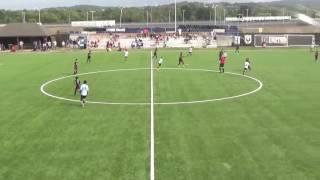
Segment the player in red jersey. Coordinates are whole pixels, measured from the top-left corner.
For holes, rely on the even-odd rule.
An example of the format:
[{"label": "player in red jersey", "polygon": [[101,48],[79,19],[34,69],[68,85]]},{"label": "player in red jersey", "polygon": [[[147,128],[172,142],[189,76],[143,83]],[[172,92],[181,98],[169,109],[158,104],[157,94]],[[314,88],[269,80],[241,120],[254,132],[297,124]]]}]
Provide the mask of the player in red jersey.
[{"label": "player in red jersey", "polygon": [[226,62],[227,55],[225,52],[221,57],[219,63],[220,61],[219,71],[220,73],[224,73],[225,71],[224,67]]},{"label": "player in red jersey", "polygon": [[75,76],[78,72],[78,59],[76,59],[74,63],[74,74]]},{"label": "player in red jersey", "polygon": [[79,78],[77,77],[75,77],[75,83],[74,96],[76,96],[77,91],[79,91],[80,90],[81,82]]}]

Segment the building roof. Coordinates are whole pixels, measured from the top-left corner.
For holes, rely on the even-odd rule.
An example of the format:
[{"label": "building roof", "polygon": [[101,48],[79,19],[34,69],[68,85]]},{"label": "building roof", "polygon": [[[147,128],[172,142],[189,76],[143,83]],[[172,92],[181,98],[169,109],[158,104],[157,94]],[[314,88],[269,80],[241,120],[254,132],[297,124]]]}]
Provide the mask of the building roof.
[{"label": "building roof", "polygon": [[11,23],[13,24],[8,24],[0,29],[0,37],[46,37],[50,35],[43,27],[35,23]]},{"label": "building roof", "polygon": [[241,30],[242,33],[260,33],[265,34],[270,33],[275,34],[273,33],[282,34],[313,34],[320,33],[320,27],[318,26],[314,26],[302,24],[295,24],[297,25],[289,24],[285,24],[281,25],[274,25],[264,26],[246,27],[242,27]]}]

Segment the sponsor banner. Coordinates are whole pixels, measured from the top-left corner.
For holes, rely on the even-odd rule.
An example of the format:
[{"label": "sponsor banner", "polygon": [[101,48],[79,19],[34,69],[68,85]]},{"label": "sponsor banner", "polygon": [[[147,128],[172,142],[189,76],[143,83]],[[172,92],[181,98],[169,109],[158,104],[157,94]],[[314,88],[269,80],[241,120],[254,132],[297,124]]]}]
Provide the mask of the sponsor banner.
[{"label": "sponsor banner", "polygon": [[240,45],[241,41],[241,37],[239,36],[234,36],[234,44],[239,45]]},{"label": "sponsor banner", "polygon": [[245,17],[243,16],[242,18],[234,17],[227,17],[226,20],[228,22],[237,22],[239,21],[244,22],[261,21],[277,21],[290,20],[293,18],[290,16],[266,16],[250,17]]},{"label": "sponsor banner", "polygon": [[213,32],[216,33],[225,33],[225,29],[213,29]]},{"label": "sponsor banner", "polygon": [[127,30],[124,28],[108,28],[107,27],[106,32],[124,32]]},{"label": "sponsor banner", "polygon": [[72,27],[90,27],[97,28],[106,27],[110,27],[115,26],[115,20],[110,20],[106,21],[72,21],[71,23]]},{"label": "sponsor banner", "polygon": [[272,44],[287,44],[288,42],[288,38],[283,36],[269,36],[269,42],[267,43]]},{"label": "sponsor banner", "polygon": [[244,41],[246,45],[248,45],[252,44],[252,35],[245,35],[244,37]]}]

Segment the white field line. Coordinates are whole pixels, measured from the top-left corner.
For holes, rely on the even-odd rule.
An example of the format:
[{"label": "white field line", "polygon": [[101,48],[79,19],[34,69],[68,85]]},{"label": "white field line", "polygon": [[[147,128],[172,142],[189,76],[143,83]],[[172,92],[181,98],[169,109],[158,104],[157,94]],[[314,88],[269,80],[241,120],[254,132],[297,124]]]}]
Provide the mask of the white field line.
[{"label": "white field line", "polygon": [[[160,103],[162,102],[155,103],[158,105],[170,105],[189,104],[204,103],[211,102],[220,101],[232,99],[239,98],[241,97],[250,95],[255,93],[261,90],[263,86],[263,83],[259,80],[253,77],[236,73],[231,72],[227,72],[224,74],[229,74],[237,76],[239,76],[254,80],[255,81],[259,84],[259,87],[256,89],[250,92],[238,95],[227,97],[212,99],[204,100],[190,101],[172,102],[166,102]],[[183,69],[181,70],[189,71],[199,71],[214,72],[218,72],[218,71],[202,69]],[[180,68],[167,68],[166,69],[176,70],[180,70],[182,69]]]},{"label": "white field line", "polygon": [[151,115],[150,122],[150,180],[155,180],[155,141],[154,116],[154,74],[153,63],[152,52],[151,50],[150,57],[150,73],[151,71],[150,78],[150,88],[151,92],[150,99],[150,117]]},{"label": "white field line", "polygon": [[[111,72],[128,71],[147,70],[149,70],[149,68],[135,68],[133,69],[119,69],[113,70],[97,71],[93,72],[83,73],[77,75],[73,75],[65,76],[48,81],[41,85],[40,90],[44,95],[57,99],[72,102],[76,102],[77,104],[80,100],[73,99],[61,97],[54,95],[51,94],[45,91],[45,87],[54,82],[61,80],[78,76],[95,74]],[[97,104],[114,105],[148,105],[151,103],[119,103],[105,102],[87,101],[87,103],[93,104]]]},{"label": "white field line", "polygon": [[[229,74],[231,75],[238,76],[246,78],[253,80],[259,84],[259,87],[252,91],[242,94],[233,96],[211,99],[201,100],[191,101],[169,102],[153,102],[154,105],[169,105],[190,104],[203,103],[219,101],[228,100],[250,95],[255,93],[261,90],[263,86],[263,84],[259,79],[249,76],[231,72],[225,72],[225,74]],[[113,72],[126,71],[151,70],[150,69],[154,70],[154,68],[137,68],[133,69],[120,69],[110,70],[91,72],[74,75],[65,76],[48,81],[41,85],[40,90],[44,95],[57,99],[71,102],[75,102],[77,103],[80,101],[76,99],[71,99],[54,95],[51,94],[45,91],[45,87],[52,83],[56,82],[57,81],[78,76],[94,74],[103,73]],[[121,103],[113,102],[88,101],[87,101],[87,103],[93,104],[114,105],[135,105],[148,106],[152,103],[150,102],[138,102],[134,103],[128,102]],[[180,68],[162,68],[160,69],[167,70],[189,71],[195,71],[210,72],[217,73],[218,71],[207,69],[200,69]]]}]

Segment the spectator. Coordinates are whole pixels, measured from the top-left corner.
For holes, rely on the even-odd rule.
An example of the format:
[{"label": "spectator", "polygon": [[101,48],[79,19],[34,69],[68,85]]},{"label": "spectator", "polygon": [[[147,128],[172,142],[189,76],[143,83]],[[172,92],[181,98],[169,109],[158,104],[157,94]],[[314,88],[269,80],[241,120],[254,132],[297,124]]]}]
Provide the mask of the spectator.
[{"label": "spectator", "polygon": [[21,50],[25,49],[22,47],[24,46],[24,42],[22,41],[23,40],[19,41],[19,49]]},{"label": "spectator", "polygon": [[64,40],[61,42],[61,46],[64,48],[66,48],[66,44]]},{"label": "spectator", "polygon": [[47,43],[49,49],[53,48],[52,47],[52,43],[53,42],[49,41]]},{"label": "spectator", "polygon": [[56,49],[57,45],[57,41],[55,39],[53,42],[53,49]]}]

